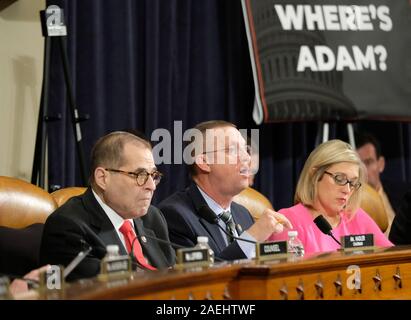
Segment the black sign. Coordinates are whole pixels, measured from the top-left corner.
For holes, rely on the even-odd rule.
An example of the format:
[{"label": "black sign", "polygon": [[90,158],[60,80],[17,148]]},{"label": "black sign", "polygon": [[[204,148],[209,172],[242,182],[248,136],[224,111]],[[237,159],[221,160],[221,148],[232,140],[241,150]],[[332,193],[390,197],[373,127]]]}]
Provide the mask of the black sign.
[{"label": "black sign", "polygon": [[178,249],[177,252],[177,264],[181,266],[185,266],[200,265],[208,266],[210,263],[209,250],[205,248],[187,248],[185,249]]},{"label": "black sign", "polygon": [[343,249],[354,249],[368,247],[373,247],[374,245],[374,235],[372,234],[361,234],[357,235],[353,235],[345,236],[341,237],[341,241]]},{"label": "black sign", "polygon": [[411,115],[409,104],[411,93],[409,82],[411,73],[410,68],[411,40],[409,36],[411,28],[411,6],[409,1],[376,0],[309,0],[305,1],[293,0],[242,0],[253,71],[256,94],[255,114],[261,115],[257,122],[297,121],[306,120],[375,119],[380,120],[409,119]]},{"label": "black sign", "polygon": [[123,255],[125,256],[121,256],[111,257],[107,259],[103,259],[101,263],[101,274],[104,275],[108,276],[112,275],[123,274],[128,275],[131,270],[131,261],[129,256],[127,255]]},{"label": "black sign", "polygon": [[260,243],[256,244],[256,259],[260,261],[267,260],[275,258],[279,258],[282,256],[287,254],[287,242],[285,241],[279,241],[277,242],[268,242]]}]

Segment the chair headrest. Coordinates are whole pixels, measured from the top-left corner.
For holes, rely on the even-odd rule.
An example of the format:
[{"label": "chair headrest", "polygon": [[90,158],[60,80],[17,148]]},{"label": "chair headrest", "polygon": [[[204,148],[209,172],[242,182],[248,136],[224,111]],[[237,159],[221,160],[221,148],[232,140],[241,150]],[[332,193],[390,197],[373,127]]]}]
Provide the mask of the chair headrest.
[{"label": "chair headrest", "polygon": [[44,223],[49,215],[58,207],[49,193],[38,187],[22,180],[15,178],[0,176],[0,226],[15,228],[23,228],[35,223]]}]

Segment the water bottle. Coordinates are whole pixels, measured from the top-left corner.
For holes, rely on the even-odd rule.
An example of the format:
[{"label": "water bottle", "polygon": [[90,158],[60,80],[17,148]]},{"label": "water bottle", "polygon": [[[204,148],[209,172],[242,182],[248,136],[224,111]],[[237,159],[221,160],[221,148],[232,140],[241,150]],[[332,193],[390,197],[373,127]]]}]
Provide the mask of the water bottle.
[{"label": "water bottle", "polygon": [[198,236],[197,239],[197,244],[196,246],[197,248],[208,249],[209,253],[209,258],[210,264],[213,264],[214,262],[214,252],[210,247],[208,243],[208,237],[204,236]]},{"label": "water bottle", "polygon": [[304,256],[305,252],[304,247],[301,241],[298,237],[298,231],[288,231],[288,243],[287,241],[288,248],[288,252],[294,256],[299,257],[300,257]]},{"label": "water bottle", "polygon": [[117,245],[107,245],[106,248],[106,254],[104,258],[106,260],[111,260],[119,256],[119,246]]},{"label": "water bottle", "polygon": [[106,253],[105,257],[101,261],[101,273],[108,275],[108,274],[121,273],[129,272],[131,269],[131,261],[129,255],[121,256],[119,252],[119,245],[106,245]]}]

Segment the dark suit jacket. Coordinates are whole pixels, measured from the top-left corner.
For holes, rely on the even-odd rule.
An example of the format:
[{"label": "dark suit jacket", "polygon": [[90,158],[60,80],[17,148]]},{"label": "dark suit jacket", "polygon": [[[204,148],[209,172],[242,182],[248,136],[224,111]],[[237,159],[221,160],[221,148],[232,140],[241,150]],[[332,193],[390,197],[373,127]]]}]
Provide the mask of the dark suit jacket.
[{"label": "dark suit jacket", "polygon": [[411,184],[405,182],[399,181],[394,181],[383,179],[381,181],[385,192],[395,213],[397,213],[400,209],[401,202],[406,192],[410,189],[411,189]]},{"label": "dark suit jacket", "polygon": [[409,190],[404,196],[397,211],[390,230],[389,239],[391,241],[396,245],[400,245],[411,244],[411,190]]},{"label": "dark suit jacket", "polygon": [[0,273],[16,276],[23,276],[32,270],[40,267],[39,262],[39,255],[41,239],[43,231],[43,223],[36,223],[21,229],[18,229],[0,226]]},{"label": "dark suit jacket", "polygon": [[[90,187],[84,194],[71,199],[49,216],[45,224],[40,251],[40,258],[41,264],[53,264],[68,265],[72,260],[82,249],[81,240],[83,240],[95,249],[75,268],[68,278],[70,280],[96,276],[99,272],[100,266],[102,246],[110,244],[117,244],[120,249],[120,254],[126,255],[127,253],[110,220],[93,195]],[[163,214],[156,208],[151,205],[146,215],[141,218],[134,219],[137,235],[141,236],[145,235],[152,236],[169,241],[167,226]],[[143,252],[152,265],[160,269],[172,266],[175,262],[175,253],[172,246],[147,238],[147,242],[141,242]]]},{"label": "dark suit jacket", "polygon": [[[162,211],[167,221],[171,241],[176,243],[185,247],[193,247],[197,242],[197,236],[207,236],[209,239],[209,244],[216,256],[226,260],[244,259],[246,257],[236,241],[227,246],[224,241],[223,235],[217,225],[209,223],[199,215],[199,208],[206,203],[203,197],[195,184],[193,184],[183,191],[178,192],[174,194],[160,203],[159,207]],[[243,230],[248,229],[254,222],[252,217],[246,208],[234,202],[230,205],[233,218],[236,224],[240,224]]]}]

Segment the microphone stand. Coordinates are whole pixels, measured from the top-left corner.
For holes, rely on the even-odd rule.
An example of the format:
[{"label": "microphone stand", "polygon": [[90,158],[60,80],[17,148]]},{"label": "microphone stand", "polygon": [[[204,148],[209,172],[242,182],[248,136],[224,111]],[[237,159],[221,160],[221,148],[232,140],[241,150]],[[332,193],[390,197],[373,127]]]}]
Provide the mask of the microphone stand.
[{"label": "microphone stand", "polygon": [[66,278],[81,262],[92,250],[92,248],[90,245],[86,250],[82,251],[81,250],[78,254],[69,264],[64,270],[63,273],[63,277]]},{"label": "microphone stand", "polygon": [[328,235],[332,237],[334,240],[335,241],[341,246],[341,243],[336,239],[331,231],[330,232]]},{"label": "microphone stand", "polygon": [[250,243],[254,244],[258,243],[256,241],[245,239],[232,235],[229,233],[217,222],[217,226],[227,235],[233,239],[236,240]]},{"label": "microphone stand", "polygon": [[132,264],[137,267],[138,267],[143,270],[148,271],[154,271],[152,270],[151,270],[142,265],[135,256],[134,253],[134,244],[138,238],[137,236],[132,240],[131,250],[129,254],[131,259]]}]

